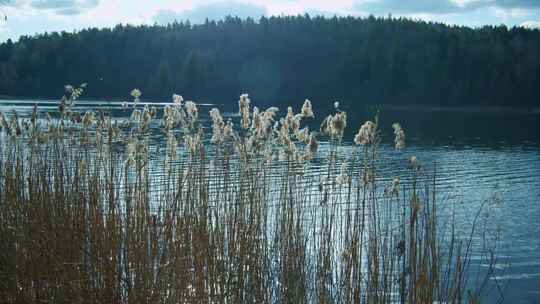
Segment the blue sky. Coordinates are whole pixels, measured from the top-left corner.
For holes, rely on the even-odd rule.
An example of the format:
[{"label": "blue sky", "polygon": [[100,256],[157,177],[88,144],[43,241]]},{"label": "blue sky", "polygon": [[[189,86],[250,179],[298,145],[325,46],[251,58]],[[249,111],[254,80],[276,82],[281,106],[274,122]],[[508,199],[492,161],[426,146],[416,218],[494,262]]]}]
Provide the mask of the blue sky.
[{"label": "blue sky", "polygon": [[0,0],[0,12],[3,16],[7,15],[7,20],[0,21],[0,42],[9,38],[16,39],[21,35],[31,35],[48,31],[71,31],[88,27],[109,27],[119,23],[142,24],[165,23],[175,20],[190,20],[195,23],[202,22],[207,17],[211,19],[219,19],[227,15],[248,16],[257,18],[263,15],[298,14],[308,13],[318,15],[342,15],[365,16],[372,14],[379,16],[393,15],[475,27],[487,24],[497,25],[504,24],[509,26],[520,25],[540,28],[540,0],[276,0],[272,1],[268,0],[153,0]]}]

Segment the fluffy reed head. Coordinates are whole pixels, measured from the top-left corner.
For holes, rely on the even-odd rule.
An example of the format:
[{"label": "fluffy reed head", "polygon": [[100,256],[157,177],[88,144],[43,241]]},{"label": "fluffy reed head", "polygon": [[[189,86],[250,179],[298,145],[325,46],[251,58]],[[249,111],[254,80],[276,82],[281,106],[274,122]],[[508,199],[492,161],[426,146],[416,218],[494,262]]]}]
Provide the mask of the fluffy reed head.
[{"label": "fluffy reed head", "polygon": [[376,132],[376,126],[373,122],[369,121],[366,121],[360,128],[354,139],[355,144],[360,145],[367,145],[372,144],[375,138]]}]

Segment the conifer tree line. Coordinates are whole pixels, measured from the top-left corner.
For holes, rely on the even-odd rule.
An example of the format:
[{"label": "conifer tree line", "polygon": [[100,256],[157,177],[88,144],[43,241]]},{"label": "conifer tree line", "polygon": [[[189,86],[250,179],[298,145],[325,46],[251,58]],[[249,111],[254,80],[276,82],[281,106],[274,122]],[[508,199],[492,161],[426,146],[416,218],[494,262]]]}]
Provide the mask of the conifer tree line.
[{"label": "conifer tree line", "polygon": [[15,42],[9,40],[0,45],[0,95],[23,97],[61,97],[64,84],[89,83],[85,98],[126,98],[132,88],[140,88],[144,98],[169,98],[172,93],[178,93],[189,99],[225,104],[234,102],[241,93],[247,92],[259,103],[289,105],[310,98],[315,105],[337,100],[350,105],[377,104],[447,106],[538,106],[540,102],[540,31],[518,27],[492,26],[473,28],[399,18],[318,17],[304,16],[263,17],[257,20],[232,17],[196,25],[185,22],[177,22],[167,25],[122,25],[103,29],[91,28],[72,33],[58,32],[21,37]]}]

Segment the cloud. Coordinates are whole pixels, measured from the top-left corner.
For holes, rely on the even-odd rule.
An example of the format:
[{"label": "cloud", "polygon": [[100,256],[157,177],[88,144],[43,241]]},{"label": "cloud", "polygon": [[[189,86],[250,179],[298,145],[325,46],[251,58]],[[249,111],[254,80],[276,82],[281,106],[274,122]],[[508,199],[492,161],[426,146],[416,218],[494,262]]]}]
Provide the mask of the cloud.
[{"label": "cloud", "polygon": [[536,0],[494,0],[492,5],[504,8],[540,8],[540,1]]},{"label": "cloud", "polygon": [[463,13],[473,11],[480,8],[526,9],[540,8],[540,0],[442,0],[438,1],[432,0],[361,0],[354,5],[354,9],[376,14],[398,13],[411,14],[425,13],[438,14],[442,14]]},{"label": "cloud", "polygon": [[306,9],[305,12],[306,13],[310,15],[312,17],[318,16],[322,16],[327,18],[331,18],[335,16],[342,17],[349,15],[351,14],[349,14],[337,11],[322,10],[314,8],[310,9]]},{"label": "cloud", "polygon": [[204,23],[207,18],[210,20],[219,20],[229,15],[244,18],[250,17],[257,18],[267,14],[266,8],[255,4],[250,4],[231,1],[224,1],[220,2],[216,2],[211,4],[206,4],[197,6],[192,9],[179,12],[167,9],[160,10],[152,19],[159,24],[165,24],[170,23],[176,20],[181,21],[188,20],[192,23]]},{"label": "cloud", "polygon": [[162,9],[157,12],[157,13],[153,18],[156,23],[161,24],[166,24],[174,22],[175,20],[179,20],[181,19],[180,14],[179,14],[172,10],[166,9]]},{"label": "cloud", "polygon": [[76,1],[72,0],[35,0],[30,2],[30,6],[31,6],[38,9],[61,9],[70,8],[74,6]]},{"label": "cloud", "polygon": [[17,8],[26,3],[26,0],[0,0],[0,6],[15,7]]},{"label": "cloud", "polygon": [[540,29],[540,20],[529,20],[520,24],[520,26],[527,28],[536,29]]},{"label": "cloud", "polygon": [[81,13],[81,9],[76,7],[65,7],[67,8],[63,8],[55,10],[55,13],[59,15],[71,16],[72,15],[77,15]]},{"label": "cloud", "polygon": [[471,5],[467,2],[460,4],[450,0],[442,0],[438,1],[428,0],[374,0],[372,1],[364,1],[360,2],[355,5],[356,9],[376,14],[399,13],[442,13],[442,14],[459,12],[466,9],[466,6]]},{"label": "cloud", "polygon": [[20,8],[29,7],[38,10],[48,10],[60,15],[75,15],[79,14],[85,10],[93,8],[98,6],[100,0],[3,0],[2,4],[8,6]]}]

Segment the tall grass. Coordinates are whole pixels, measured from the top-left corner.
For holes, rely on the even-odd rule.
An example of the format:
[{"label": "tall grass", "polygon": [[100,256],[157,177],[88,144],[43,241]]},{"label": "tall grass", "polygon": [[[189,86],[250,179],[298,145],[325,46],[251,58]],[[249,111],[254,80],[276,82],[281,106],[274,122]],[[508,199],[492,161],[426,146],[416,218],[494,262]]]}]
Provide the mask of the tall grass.
[{"label": "tall grass", "polygon": [[[401,185],[398,178],[380,176],[378,156],[380,137],[378,120],[364,124],[355,138],[357,145],[352,155],[344,155],[346,114],[338,109],[324,120],[320,130],[313,133],[299,125],[314,115],[308,100],[298,115],[290,109],[279,121],[274,107],[264,111],[251,107],[249,97],[243,94],[239,100],[240,116],[236,121],[224,121],[217,109],[211,110],[212,134],[206,136],[196,105],[175,95],[173,104],[162,111],[138,105],[140,92],[133,91],[134,103],[126,106],[131,119],[114,121],[107,113],[77,113],[72,106],[83,88],[69,88],[55,117],[40,114],[36,107],[30,119],[20,119],[15,112],[1,117],[0,185],[0,297],[7,303],[406,303],[477,303],[481,292],[468,292],[466,280],[470,256],[467,240],[460,240],[451,229],[443,229],[436,199],[436,179],[428,176],[414,157],[410,163],[410,182]],[[396,148],[403,148],[405,136],[400,126],[395,124]],[[317,136],[325,138],[331,145],[325,154],[318,152]],[[165,143],[153,141],[156,123],[166,139]]]}]

